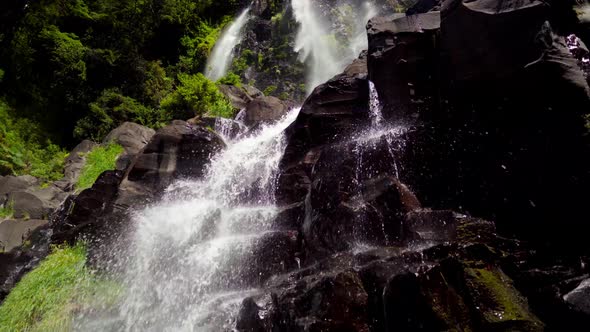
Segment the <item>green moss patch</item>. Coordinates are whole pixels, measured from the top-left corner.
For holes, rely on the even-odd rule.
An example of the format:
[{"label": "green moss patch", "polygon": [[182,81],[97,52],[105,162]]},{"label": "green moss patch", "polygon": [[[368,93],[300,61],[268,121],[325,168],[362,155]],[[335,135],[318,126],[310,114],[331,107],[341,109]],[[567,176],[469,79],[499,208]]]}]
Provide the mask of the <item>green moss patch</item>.
[{"label": "green moss patch", "polygon": [[87,308],[93,308],[112,305],[116,302],[121,290],[118,284],[98,277],[86,268],[86,252],[84,244],[79,244],[73,247],[58,247],[36,268],[25,276],[15,287],[0,307],[0,331],[6,332],[27,331],[66,331],[71,330],[71,324],[76,313]]},{"label": "green moss patch", "polygon": [[116,168],[116,161],[118,157],[124,150],[120,145],[111,143],[106,146],[100,146],[95,148],[86,155],[86,163],[81,172],[76,185],[76,189],[79,191],[90,188],[102,173],[108,170],[112,170]]}]

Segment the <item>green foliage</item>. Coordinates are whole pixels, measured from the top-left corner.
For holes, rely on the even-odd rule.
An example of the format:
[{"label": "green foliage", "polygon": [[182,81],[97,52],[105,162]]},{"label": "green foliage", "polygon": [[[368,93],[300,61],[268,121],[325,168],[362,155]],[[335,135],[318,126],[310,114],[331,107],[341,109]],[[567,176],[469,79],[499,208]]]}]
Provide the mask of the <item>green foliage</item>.
[{"label": "green foliage", "polygon": [[172,89],[173,80],[165,75],[167,74],[162,66],[161,61],[153,61],[148,63],[146,70],[146,77],[144,85],[144,95],[146,100],[146,104],[153,107],[158,107],[162,100]]},{"label": "green foliage", "polygon": [[178,119],[186,119],[192,116],[198,115],[227,116],[231,116],[230,113],[233,113],[233,109],[225,97],[218,89],[217,85],[209,80],[203,74],[199,73],[195,75],[181,74],[178,76],[179,84],[176,89],[162,100],[161,107],[164,110],[173,118]]},{"label": "green foliage", "polygon": [[115,169],[118,156],[123,152],[123,148],[119,144],[109,143],[108,145],[96,147],[86,155],[86,162],[81,172],[76,185],[76,190],[80,191],[91,187],[101,174],[106,171]]},{"label": "green foliage", "polygon": [[54,73],[58,78],[79,80],[86,81],[86,64],[84,58],[87,50],[75,34],[61,32],[58,27],[51,25],[41,31],[41,38],[42,42],[47,43],[47,48],[51,55],[50,60],[55,69]]},{"label": "green foliage", "polygon": [[39,178],[44,181],[50,181],[60,179],[63,175],[63,168],[67,152],[50,141],[48,137],[43,134],[43,130],[39,124],[28,119],[16,117],[13,110],[11,110],[7,104],[0,100],[0,174],[7,174],[20,175],[29,174]]},{"label": "green foliage", "polygon": [[0,82],[2,82],[4,76],[4,72],[0,67]]},{"label": "green foliage", "polygon": [[269,86],[263,91],[264,95],[271,95],[277,90],[277,86],[271,85]]},{"label": "green foliage", "polygon": [[84,244],[79,244],[73,247],[55,247],[52,253],[41,262],[38,267],[26,275],[22,279],[11,292],[0,307],[0,331],[14,332],[21,331],[67,331],[72,329],[71,324],[75,311],[91,307],[110,307],[116,302],[121,291],[121,287],[111,281],[98,277],[85,267],[86,259],[86,252]]},{"label": "green foliage", "polygon": [[13,209],[14,202],[12,201],[4,203],[4,206],[0,207],[0,219],[7,219],[11,218],[14,214],[14,207]]},{"label": "green foliage", "polygon": [[88,138],[97,141],[102,141],[110,131],[114,129],[122,123],[126,121],[135,122],[150,127],[157,128],[162,126],[166,121],[163,114],[155,109],[144,106],[132,98],[124,96],[115,90],[105,90],[97,100],[89,105],[90,111],[88,115],[78,121],[75,130],[75,136],[81,139]]},{"label": "green foliage", "polygon": [[241,87],[242,85],[241,79],[240,76],[232,72],[229,72],[226,76],[221,78],[218,82],[220,84],[232,85],[234,86]]}]

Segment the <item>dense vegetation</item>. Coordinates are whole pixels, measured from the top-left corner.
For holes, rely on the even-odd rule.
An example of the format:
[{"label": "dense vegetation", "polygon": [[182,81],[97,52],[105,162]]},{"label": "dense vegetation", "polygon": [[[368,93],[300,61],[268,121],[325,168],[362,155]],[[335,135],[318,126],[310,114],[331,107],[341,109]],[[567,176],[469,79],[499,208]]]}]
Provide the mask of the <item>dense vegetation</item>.
[{"label": "dense vegetation", "polygon": [[213,82],[209,81],[201,74],[209,54],[221,30],[244,4],[238,0],[223,1],[203,0],[42,0],[38,1],[6,0],[0,3],[0,174],[30,174],[49,180],[59,178],[65,148],[69,148],[85,137],[99,141],[112,129],[125,120],[156,128],[175,118],[187,118],[199,114],[231,115],[232,110]]},{"label": "dense vegetation", "polygon": [[65,331],[71,328],[73,313],[89,307],[108,307],[115,302],[121,289],[116,283],[99,278],[96,274],[91,273],[85,265],[86,261],[86,250],[84,244],[79,244],[73,247],[58,247],[36,268],[24,277],[0,306],[0,331]]}]

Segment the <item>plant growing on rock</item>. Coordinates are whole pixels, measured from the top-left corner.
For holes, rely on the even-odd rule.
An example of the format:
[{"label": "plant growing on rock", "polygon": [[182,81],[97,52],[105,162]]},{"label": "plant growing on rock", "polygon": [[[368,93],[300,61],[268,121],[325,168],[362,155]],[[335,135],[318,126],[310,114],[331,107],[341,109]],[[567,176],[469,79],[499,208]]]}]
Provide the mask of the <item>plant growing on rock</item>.
[{"label": "plant growing on rock", "polygon": [[109,145],[96,147],[86,155],[86,163],[83,168],[76,184],[76,190],[81,191],[85,189],[90,188],[102,173],[108,170],[112,170],[116,168],[116,162],[118,157],[124,150],[120,145],[112,143],[107,144]]}]

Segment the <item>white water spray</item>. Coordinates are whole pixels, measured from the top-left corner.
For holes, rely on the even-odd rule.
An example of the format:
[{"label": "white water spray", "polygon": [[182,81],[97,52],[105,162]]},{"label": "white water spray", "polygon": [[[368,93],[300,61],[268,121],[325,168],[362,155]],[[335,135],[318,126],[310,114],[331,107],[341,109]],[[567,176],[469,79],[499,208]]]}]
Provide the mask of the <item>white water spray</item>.
[{"label": "white water spray", "polygon": [[[274,192],[279,162],[283,154],[286,142],[283,132],[286,127],[295,120],[299,110],[293,110],[276,124],[264,127],[256,134],[228,143],[228,147],[213,158],[202,180],[181,180],[170,186],[161,202],[135,214],[133,221],[135,228],[124,278],[125,291],[117,318],[103,321],[114,321],[117,327],[100,325],[96,330],[139,331],[221,331],[232,330],[240,303],[246,297],[255,294],[255,282],[251,281],[252,266],[248,263],[260,255],[257,251],[261,243],[277,232],[273,228],[273,221],[279,210],[275,205]],[[82,318],[79,330],[89,331],[96,322],[85,322]]]},{"label": "white water spray", "polygon": [[235,21],[231,23],[229,27],[224,31],[214,47],[211,54],[208,59],[205,76],[215,82],[227,74],[228,69],[232,62],[234,55],[234,48],[241,42],[242,36],[242,30],[249,20],[249,14],[250,8],[248,8],[239,15]]},{"label": "white water spray", "polygon": [[[317,3],[311,0],[292,0],[291,4],[294,12],[295,19],[300,25],[297,35],[294,50],[299,53],[300,60],[308,66],[306,85],[308,94],[312,92],[314,88],[338,74],[368,46],[367,36],[365,28],[369,19],[378,13],[373,4],[367,1],[359,8],[360,12],[346,13],[339,14],[347,19],[346,26],[351,32],[343,36],[344,42],[337,40],[334,32],[329,29],[330,23],[321,18],[318,12]],[[331,16],[328,20],[333,19],[337,19]]]}]

